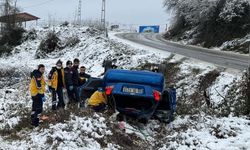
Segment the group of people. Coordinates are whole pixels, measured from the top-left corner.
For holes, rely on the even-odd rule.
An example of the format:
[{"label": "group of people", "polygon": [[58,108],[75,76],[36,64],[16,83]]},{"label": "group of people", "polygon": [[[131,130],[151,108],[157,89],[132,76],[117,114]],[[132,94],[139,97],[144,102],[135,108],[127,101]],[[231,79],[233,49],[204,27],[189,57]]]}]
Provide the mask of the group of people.
[{"label": "group of people", "polygon": [[[80,90],[82,87],[91,76],[89,74],[85,73],[86,69],[83,65],[79,68],[80,61],[77,58],[72,61],[68,61],[66,62],[66,66],[67,67],[63,68],[63,63],[60,59],[56,62],[56,66],[52,68],[48,75],[48,80],[47,84],[46,83],[43,75],[45,71],[45,66],[42,64],[38,65],[38,69],[34,70],[31,74],[30,91],[32,99],[31,125],[36,126],[40,125],[39,124],[39,119],[40,115],[42,112],[43,108],[43,104],[46,100],[45,96],[45,92],[46,86],[47,85],[49,90],[52,94],[52,110],[56,110],[60,108],[64,109],[65,107],[63,92],[64,89],[66,89],[68,94],[69,102],[70,103],[76,103],[76,104],[80,102],[80,96],[81,92]],[[58,101],[57,99],[58,96]]]},{"label": "group of people", "polygon": [[[38,65],[38,68],[34,70],[31,74],[30,91],[32,99],[31,125],[35,126],[39,126],[39,119],[41,114],[43,110],[43,104],[46,100],[45,96],[46,84],[48,87],[49,91],[52,95],[52,110],[63,109],[65,108],[64,91],[67,91],[68,98],[69,100],[68,104],[77,104],[81,103],[81,96],[83,101],[81,106],[85,106],[85,101],[88,94],[84,93],[82,89],[86,86],[85,84],[91,77],[89,74],[85,73],[86,67],[82,65],[79,69],[80,60],[76,58],[72,61],[68,60],[66,63],[66,68],[63,67],[63,62],[59,59],[54,67],[53,66],[48,75],[48,82],[46,83],[44,78],[45,66],[42,64]],[[87,102],[90,107],[96,111],[100,111],[105,110],[108,102],[108,99],[106,94],[102,88],[98,88],[98,90],[93,93],[90,98],[88,98]],[[103,65],[105,71],[98,76],[104,75],[109,69],[115,69],[118,67],[109,60],[104,60]],[[154,67],[150,70],[154,72],[158,72],[161,70],[157,67]]]}]

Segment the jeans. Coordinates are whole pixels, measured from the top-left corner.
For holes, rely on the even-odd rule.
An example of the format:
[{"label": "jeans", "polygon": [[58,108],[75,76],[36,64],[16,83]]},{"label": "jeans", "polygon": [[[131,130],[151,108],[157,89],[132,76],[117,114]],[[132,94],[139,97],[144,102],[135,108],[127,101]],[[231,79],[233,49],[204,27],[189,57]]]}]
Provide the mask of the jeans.
[{"label": "jeans", "polygon": [[85,86],[85,84],[83,84],[83,85],[78,87],[79,92],[78,90],[79,93],[79,97],[81,100],[82,96],[83,91],[82,91]]},{"label": "jeans", "polygon": [[79,102],[79,90],[77,86],[73,86],[73,90],[70,90],[68,86],[67,89],[68,95],[70,102]]},{"label": "jeans", "polygon": [[83,88],[87,86],[87,81],[86,83],[78,87],[79,92],[78,90],[79,94],[79,99],[82,100],[80,99],[85,99],[89,97],[85,94],[84,95],[85,91],[83,91]]}]

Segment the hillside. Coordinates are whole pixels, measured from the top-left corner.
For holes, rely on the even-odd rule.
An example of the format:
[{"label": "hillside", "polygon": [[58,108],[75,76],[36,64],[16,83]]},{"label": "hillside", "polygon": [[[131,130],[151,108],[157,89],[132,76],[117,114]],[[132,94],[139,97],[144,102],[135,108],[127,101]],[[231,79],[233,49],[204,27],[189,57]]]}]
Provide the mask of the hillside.
[{"label": "hillside", "polygon": [[[145,47],[121,40],[114,36],[115,33],[111,34],[109,39],[105,38],[98,30],[86,27],[75,27],[70,25],[68,26],[58,26],[54,28],[38,28],[32,31],[32,38],[27,38],[27,40],[15,48],[10,56],[5,56],[0,59],[0,143],[1,149],[87,149],[91,150],[98,149],[194,149],[222,149],[226,147],[229,149],[248,149],[250,144],[250,137],[249,132],[250,120],[245,114],[245,78],[244,74],[240,72],[219,67],[206,63],[161,51],[157,51],[151,48]],[[88,73],[95,77],[99,75],[103,72],[102,63],[105,58],[113,59],[118,67],[122,69],[146,69],[155,64],[165,63],[167,67],[166,78],[166,85],[176,86],[178,100],[175,121],[170,124],[164,124],[154,120],[150,120],[148,124],[142,124],[134,120],[129,120],[126,124],[126,132],[122,132],[119,128],[118,121],[116,121],[116,114],[110,114],[110,112],[96,113],[88,109],[82,109],[72,106],[68,107],[55,113],[51,112],[51,97],[49,93],[46,93],[47,100],[45,104],[44,114],[50,116],[51,120],[43,123],[40,127],[34,128],[29,125],[29,118],[31,106],[31,100],[28,89],[29,81],[29,72],[36,68],[38,64],[43,63],[46,67],[45,77],[59,58],[64,62],[75,58],[80,58],[80,65],[86,66]],[[59,39],[58,47],[52,53],[39,53],[40,43],[47,38],[52,31]],[[65,43],[71,43],[71,38],[76,38],[80,40],[72,45]],[[30,31],[25,34],[31,36]]]},{"label": "hillside", "polygon": [[169,11],[173,12],[174,15],[172,24],[168,32],[164,35],[166,39],[177,41],[187,44],[193,45],[197,45],[208,48],[216,48],[221,50],[230,51],[235,51],[240,53],[247,54],[250,43],[250,4],[249,0],[165,0],[164,5],[167,9]]}]

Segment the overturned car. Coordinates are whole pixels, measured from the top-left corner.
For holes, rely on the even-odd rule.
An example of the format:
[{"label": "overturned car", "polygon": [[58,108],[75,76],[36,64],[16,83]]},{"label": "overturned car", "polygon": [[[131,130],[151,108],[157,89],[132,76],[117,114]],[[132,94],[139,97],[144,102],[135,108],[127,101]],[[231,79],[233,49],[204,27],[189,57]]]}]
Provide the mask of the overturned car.
[{"label": "overturned car", "polygon": [[[112,69],[106,72],[103,79],[92,79],[84,89],[85,93],[90,93],[98,89],[98,87],[103,88],[108,98],[108,105],[115,109],[122,115],[138,118],[137,119],[147,120],[153,117],[158,119],[164,122],[171,122],[173,118],[173,114],[176,108],[176,92],[174,88],[166,89],[164,83],[165,83],[163,74],[147,71],[140,71],[124,70]],[[96,84],[98,86],[92,86]]]}]

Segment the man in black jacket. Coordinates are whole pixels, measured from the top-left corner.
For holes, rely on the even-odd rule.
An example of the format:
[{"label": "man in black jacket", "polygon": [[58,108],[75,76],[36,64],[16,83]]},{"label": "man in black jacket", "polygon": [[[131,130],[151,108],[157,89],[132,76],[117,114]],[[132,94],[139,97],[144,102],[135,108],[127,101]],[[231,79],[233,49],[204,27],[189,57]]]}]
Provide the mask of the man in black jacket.
[{"label": "man in black jacket", "polygon": [[66,64],[66,68],[64,69],[64,73],[65,83],[68,95],[70,102],[72,102],[74,98],[74,94],[73,89],[74,89],[73,82],[73,73],[74,71],[72,65],[72,61],[67,61]]},{"label": "man in black jacket", "polygon": [[91,76],[84,71],[86,71],[86,67],[85,66],[81,66],[80,68],[79,79],[79,87],[80,87],[86,83],[87,79],[89,79]]},{"label": "man in black jacket", "polygon": [[87,78],[88,80],[91,76],[89,74],[85,73],[86,69],[86,67],[85,66],[81,66],[80,68],[79,79],[79,98],[81,98],[82,93],[82,89],[83,89],[85,82],[86,84]]},{"label": "man in black jacket", "polygon": [[80,62],[79,59],[75,58],[73,62],[74,62],[73,65],[72,69],[73,71],[72,79],[73,85],[73,90],[74,100],[75,102],[79,102],[79,94],[78,90],[79,82],[79,74],[78,70]]}]

